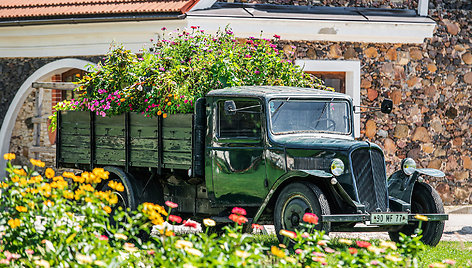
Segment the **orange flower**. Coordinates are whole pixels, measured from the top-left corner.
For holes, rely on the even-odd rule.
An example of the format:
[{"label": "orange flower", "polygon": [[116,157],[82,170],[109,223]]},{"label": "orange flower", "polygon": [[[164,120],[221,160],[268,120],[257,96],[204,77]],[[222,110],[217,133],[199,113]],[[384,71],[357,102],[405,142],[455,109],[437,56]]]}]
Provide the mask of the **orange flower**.
[{"label": "orange flower", "polygon": [[305,213],[303,217],[303,221],[308,222],[306,223],[314,224],[314,225],[318,224],[318,218],[316,214],[310,213]]},{"label": "orange flower", "polygon": [[360,247],[367,248],[372,245],[370,244],[372,243],[370,243],[366,241],[356,241],[357,246]]},{"label": "orange flower", "polygon": [[241,215],[233,214],[232,213],[229,217],[229,219],[230,219],[236,223],[240,225],[241,225],[247,222],[248,220],[247,218]]},{"label": "orange flower", "polygon": [[40,167],[45,167],[45,163],[40,160],[32,159],[31,157],[30,161],[32,164],[32,165]]},{"label": "orange flower", "polygon": [[125,102],[125,98],[121,98],[120,100],[121,102]]},{"label": "orange flower", "polygon": [[108,184],[109,187],[117,191],[122,192],[124,191],[124,187],[122,183],[111,180]]},{"label": "orange flower", "polygon": [[163,116],[163,118],[167,118],[167,113],[164,113]]},{"label": "orange flower", "polygon": [[15,209],[19,212],[27,212],[28,209],[26,207],[22,206],[16,206]]},{"label": "orange flower", "polygon": [[45,172],[45,176],[49,179],[53,178],[55,175],[55,173],[53,169],[49,168],[47,168]]},{"label": "orange flower", "polygon": [[12,160],[16,158],[16,155],[13,153],[8,153],[4,154],[4,159],[7,160]]},{"label": "orange flower", "polygon": [[12,219],[8,220],[8,223],[12,229],[13,229],[21,225],[21,223],[20,219]]},{"label": "orange flower", "polygon": [[169,107],[171,104],[170,100],[167,104]]},{"label": "orange flower", "polygon": [[110,214],[112,210],[111,207],[107,206],[103,207],[104,211],[109,214]]},{"label": "orange flower", "polygon": [[158,112],[157,112],[158,117],[159,116],[163,113],[159,110]]}]

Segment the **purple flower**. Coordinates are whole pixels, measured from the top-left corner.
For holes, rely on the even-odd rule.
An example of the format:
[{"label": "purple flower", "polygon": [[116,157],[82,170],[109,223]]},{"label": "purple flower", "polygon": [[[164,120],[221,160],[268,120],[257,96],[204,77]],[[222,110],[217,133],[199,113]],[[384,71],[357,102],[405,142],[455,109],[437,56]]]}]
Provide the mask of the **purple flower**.
[{"label": "purple flower", "polygon": [[260,71],[257,70],[253,73],[257,74],[260,74]]},{"label": "purple flower", "polygon": [[243,57],[247,58],[251,58],[252,56],[248,54]]},{"label": "purple flower", "polygon": [[158,69],[161,71],[165,71],[165,68],[161,67]]}]

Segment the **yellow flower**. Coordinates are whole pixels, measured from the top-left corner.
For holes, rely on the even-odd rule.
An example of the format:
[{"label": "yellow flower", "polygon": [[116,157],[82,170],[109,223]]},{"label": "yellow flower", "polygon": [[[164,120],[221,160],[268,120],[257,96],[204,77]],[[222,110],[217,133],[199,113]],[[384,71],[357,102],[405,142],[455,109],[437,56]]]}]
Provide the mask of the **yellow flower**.
[{"label": "yellow flower", "polygon": [[428,221],[428,217],[423,215],[417,214],[416,213],[415,218],[421,221]]},{"label": "yellow flower", "polygon": [[125,98],[121,98],[120,100],[121,102],[125,102],[126,99]]},{"label": "yellow flower", "polygon": [[19,212],[27,212],[28,209],[24,206],[16,206],[15,209]]},{"label": "yellow flower", "polygon": [[245,251],[237,250],[235,251],[235,255],[241,258],[246,258],[251,256],[251,254]]},{"label": "yellow flower", "polygon": [[111,180],[108,184],[109,187],[117,191],[122,192],[124,191],[124,187],[122,183]]},{"label": "yellow flower", "polygon": [[120,233],[115,233],[117,234],[114,234],[115,239],[119,239],[126,240],[129,238],[125,235]]},{"label": "yellow flower", "polygon": [[104,206],[103,208],[106,213],[110,214],[112,210],[111,207],[107,206]]},{"label": "yellow flower", "polygon": [[67,199],[73,199],[74,197],[74,193],[70,191],[64,191],[63,193],[63,197]]},{"label": "yellow flower", "polygon": [[83,184],[85,185],[80,185],[79,188],[80,189],[90,192],[94,192],[95,189],[89,184]]},{"label": "yellow flower", "polygon": [[169,107],[171,104],[170,100],[167,104]]},{"label": "yellow flower", "polygon": [[67,172],[63,172],[62,176],[66,178],[72,178],[72,180],[75,176],[75,174],[71,172],[69,172],[65,171]]},{"label": "yellow flower", "polygon": [[234,233],[230,233],[227,235],[233,238],[238,238],[238,235]]},{"label": "yellow flower", "polygon": [[19,226],[21,225],[21,223],[20,219],[11,219],[9,220],[8,221],[8,225],[13,229],[14,229]]},{"label": "yellow flower", "polygon": [[40,160],[38,160],[31,158],[30,161],[32,164],[32,165],[40,167],[45,167],[45,163]]},{"label": "yellow flower", "polygon": [[27,174],[25,170],[23,169],[14,169],[13,172],[14,173],[17,175],[22,176],[26,176]]},{"label": "yellow flower", "polygon": [[134,252],[138,250],[134,245],[135,244],[129,243],[124,243],[123,248],[128,251],[130,252]]},{"label": "yellow flower", "polygon": [[81,264],[89,264],[93,262],[93,261],[92,257],[88,256],[78,253],[76,256],[76,260]]},{"label": "yellow flower", "polygon": [[[84,177],[80,176],[75,176],[75,174],[72,178],[74,182],[83,183],[84,183],[85,179]],[[63,175],[65,178],[64,174]]]},{"label": "yellow flower", "polygon": [[204,255],[203,254],[200,250],[194,248],[186,247],[188,248],[184,248],[185,251],[190,254],[196,256],[200,257]]},{"label": "yellow flower", "polygon": [[203,222],[205,226],[210,227],[215,226],[216,224],[216,222],[214,220],[210,219],[206,218],[208,219],[204,219]]},{"label": "yellow flower", "polygon": [[389,248],[393,250],[397,250],[397,247],[395,242],[390,241],[386,242],[388,241],[381,241],[380,246],[381,247],[385,248]]},{"label": "yellow flower", "polygon": [[16,155],[13,153],[8,153],[4,154],[4,159],[7,160],[12,160],[16,158]]},{"label": "yellow flower", "polygon": [[0,187],[3,188],[7,188],[9,185],[5,182],[0,182]]},{"label": "yellow flower", "polygon": [[340,244],[341,243],[347,245],[351,245],[352,243],[352,241],[350,240],[341,238],[341,239],[338,240]]},{"label": "yellow flower", "polygon": [[47,168],[45,172],[45,176],[49,179],[53,178],[55,175],[55,173],[53,169],[49,168]]},{"label": "yellow flower", "polygon": [[285,257],[285,253],[282,250],[275,246],[272,246],[271,249],[271,253],[276,256],[280,258],[284,258]]},{"label": "yellow flower", "polygon": [[386,258],[385,259],[395,262],[398,262],[402,260],[402,258],[392,255],[388,255],[384,257]]},{"label": "yellow flower", "polygon": [[92,172],[94,175],[102,179],[108,179],[109,175],[109,172],[104,170],[103,168],[95,168]]},{"label": "yellow flower", "polygon": [[54,204],[55,203],[50,200],[46,200],[42,203],[46,206],[53,206]]},{"label": "yellow flower", "polygon": [[175,243],[175,247],[178,248],[192,248],[193,246],[192,242],[184,240],[177,240]]},{"label": "yellow flower", "polygon": [[297,262],[295,258],[291,257],[287,257],[289,256],[285,257],[285,260],[293,264],[295,264]]},{"label": "yellow flower", "polygon": [[10,179],[13,180],[11,181],[15,183],[19,181],[19,177],[18,176],[14,176]]},{"label": "yellow flower", "polygon": [[386,250],[384,249],[382,249],[371,245],[371,246],[368,247],[367,250],[374,253],[375,254],[379,254],[384,251]]},{"label": "yellow flower", "polygon": [[95,262],[94,260],[94,264],[98,266],[103,266],[103,267],[107,266],[105,262],[100,260],[96,260]]}]

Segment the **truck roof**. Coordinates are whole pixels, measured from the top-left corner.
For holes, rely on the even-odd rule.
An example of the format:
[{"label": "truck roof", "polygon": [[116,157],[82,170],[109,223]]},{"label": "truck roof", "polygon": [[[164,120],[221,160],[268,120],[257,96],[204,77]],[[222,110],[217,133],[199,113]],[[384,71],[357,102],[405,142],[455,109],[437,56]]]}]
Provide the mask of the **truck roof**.
[{"label": "truck roof", "polygon": [[231,87],[222,89],[218,89],[210,91],[206,96],[223,96],[246,97],[258,97],[268,99],[283,97],[318,98],[336,98],[351,99],[351,97],[345,94],[329,91],[310,88],[293,87],[277,86],[243,86],[239,87]]}]

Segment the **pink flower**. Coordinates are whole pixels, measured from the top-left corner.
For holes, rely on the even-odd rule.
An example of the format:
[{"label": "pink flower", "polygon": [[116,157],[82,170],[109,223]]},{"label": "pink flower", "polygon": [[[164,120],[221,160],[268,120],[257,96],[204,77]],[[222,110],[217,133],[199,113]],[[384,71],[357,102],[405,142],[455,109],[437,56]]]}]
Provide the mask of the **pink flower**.
[{"label": "pink flower", "polygon": [[33,255],[34,253],[35,252],[31,249],[26,249],[25,252],[30,255]]},{"label": "pink flower", "polygon": [[109,239],[106,235],[100,235],[99,238],[99,240],[106,241],[110,240]]},{"label": "pink flower", "polygon": [[169,221],[174,222],[180,223],[182,222],[182,218],[178,216],[174,215],[169,215]]},{"label": "pink flower", "polygon": [[357,246],[360,247],[367,248],[372,245],[370,244],[372,243],[370,243],[366,241],[356,241]]},{"label": "pink flower", "polygon": [[323,253],[319,252],[312,252],[312,254],[318,257],[322,257],[327,256]]},{"label": "pink flower", "polygon": [[170,208],[176,208],[179,206],[177,204],[170,201],[166,201],[165,204],[167,206]]},{"label": "pink flower", "polygon": [[184,226],[190,227],[193,228],[197,228],[197,222],[190,220],[185,221],[183,222]]},{"label": "pink flower", "polygon": [[247,218],[241,215],[233,214],[232,213],[229,217],[229,219],[230,219],[239,225],[241,225],[247,222],[248,220]]},{"label": "pink flower", "polygon": [[232,210],[232,213],[235,214],[241,215],[245,216],[246,214],[246,210],[242,208],[238,207],[234,207]]},{"label": "pink flower", "polygon": [[155,253],[155,251],[153,250],[147,250],[147,254],[152,255],[156,254]]},{"label": "pink flower", "polygon": [[357,254],[358,250],[355,248],[349,247],[351,248],[348,248],[349,253],[352,254]]},{"label": "pink flower", "polygon": [[295,252],[296,254],[300,254],[304,251],[301,249],[296,249]]},{"label": "pink flower", "polygon": [[303,217],[303,221],[308,222],[306,223],[314,224],[314,225],[318,224],[318,218],[316,214],[310,213],[305,213]]},{"label": "pink flower", "polygon": [[330,253],[334,253],[335,251],[335,250],[329,247],[327,247],[323,250],[325,250],[325,252]]},{"label": "pink flower", "polygon": [[274,34],[273,37],[277,39],[280,39],[282,37],[280,35]]}]

